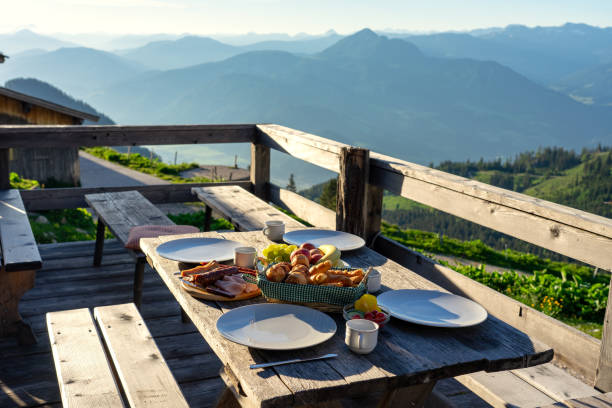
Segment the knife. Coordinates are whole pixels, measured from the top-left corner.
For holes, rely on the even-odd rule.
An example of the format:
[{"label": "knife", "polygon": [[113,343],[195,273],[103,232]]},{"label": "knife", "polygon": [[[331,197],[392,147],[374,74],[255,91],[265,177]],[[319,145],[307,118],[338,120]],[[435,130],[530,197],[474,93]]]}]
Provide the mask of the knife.
[{"label": "knife", "polygon": [[282,361],[265,363],[255,364],[250,365],[251,369],[261,368],[265,368],[273,366],[289,364],[318,360],[332,358],[337,357],[337,354],[332,353],[317,357],[300,359],[295,359]]}]

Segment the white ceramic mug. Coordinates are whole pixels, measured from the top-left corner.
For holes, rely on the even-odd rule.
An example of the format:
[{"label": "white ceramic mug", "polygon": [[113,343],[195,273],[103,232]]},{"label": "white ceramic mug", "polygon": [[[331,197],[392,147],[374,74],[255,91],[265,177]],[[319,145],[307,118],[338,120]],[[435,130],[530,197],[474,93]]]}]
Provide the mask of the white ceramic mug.
[{"label": "white ceramic mug", "polygon": [[377,323],[364,319],[354,319],[346,322],[346,329],[345,342],[350,349],[352,351],[359,354],[367,354],[373,351],[377,344],[377,339],[379,326]]},{"label": "white ceramic mug", "polygon": [[238,247],[234,249],[234,264],[239,267],[252,268],[255,266],[257,257],[257,250],[252,247]]},{"label": "white ceramic mug", "polygon": [[279,220],[271,220],[266,222],[266,226],[263,230],[263,234],[269,239],[273,241],[281,241],[285,232],[285,225],[283,221]]}]

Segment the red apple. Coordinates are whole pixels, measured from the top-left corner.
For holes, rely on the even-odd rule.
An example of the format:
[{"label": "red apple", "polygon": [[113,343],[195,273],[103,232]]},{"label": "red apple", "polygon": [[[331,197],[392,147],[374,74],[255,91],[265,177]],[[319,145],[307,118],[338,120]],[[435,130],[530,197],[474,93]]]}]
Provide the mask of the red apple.
[{"label": "red apple", "polygon": [[300,249],[305,249],[309,251],[316,248],[313,244],[307,242],[300,245]]},{"label": "red apple", "polygon": [[290,258],[291,259],[293,259],[294,256],[298,254],[302,254],[306,256],[309,260],[310,258],[310,253],[308,250],[300,248],[298,248],[291,253]]},{"label": "red apple", "polygon": [[311,255],[309,260],[311,265],[316,264],[323,256],[323,255],[319,253],[314,253],[316,254]]},{"label": "red apple", "polygon": [[320,249],[316,248],[312,249],[311,249],[309,253],[311,257],[312,256],[316,254],[319,254],[324,255],[324,254]]}]

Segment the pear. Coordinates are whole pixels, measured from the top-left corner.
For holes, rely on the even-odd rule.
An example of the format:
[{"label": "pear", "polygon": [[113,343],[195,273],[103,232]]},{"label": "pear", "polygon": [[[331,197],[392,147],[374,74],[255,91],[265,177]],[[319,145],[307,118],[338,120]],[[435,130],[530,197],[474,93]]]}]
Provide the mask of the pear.
[{"label": "pear", "polygon": [[341,255],[341,251],[337,249],[334,245],[325,244],[320,246],[319,249],[323,252],[324,256],[317,262],[317,264],[328,260],[335,266],[340,259]]}]

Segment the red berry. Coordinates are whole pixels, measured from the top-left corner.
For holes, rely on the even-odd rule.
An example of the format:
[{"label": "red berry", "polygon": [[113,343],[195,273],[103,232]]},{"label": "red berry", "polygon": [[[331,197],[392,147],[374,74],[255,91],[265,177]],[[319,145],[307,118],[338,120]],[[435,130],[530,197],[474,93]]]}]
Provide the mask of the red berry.
[{"label": "red berry", "polygon": [[375,319],[375,316],[373,312],[369,312],[364,315],[365,320],[366,319],[371,320]]},{"label": "red berry", "polygon": [[362,317],[358,315],[356,315],[351,318],[352,320],[357,319],[362,319]]}]

